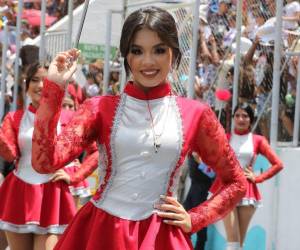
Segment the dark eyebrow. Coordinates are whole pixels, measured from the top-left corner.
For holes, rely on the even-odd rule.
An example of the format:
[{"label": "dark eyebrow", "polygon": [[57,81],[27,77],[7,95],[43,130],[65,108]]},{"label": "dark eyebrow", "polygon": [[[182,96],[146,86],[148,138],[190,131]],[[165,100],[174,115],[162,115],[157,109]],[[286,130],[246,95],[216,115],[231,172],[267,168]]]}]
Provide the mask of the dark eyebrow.
[{"label": "dark eyebrow", "polygon": [[154,47],[154,48],[163,47],[169,47],[167,44],[163,43],[158,43],[160,44],[156,44]]},{"label": "dark eyebrow", "polygon": [[165,43],[160,43],[154,46],[156,49],[156,47],[167,46]]},{"label": "dark eyebrow", "polygon": [[[155,48],[163,46],[168,46],[164,43],[160,43],[153,46]],[[131,47],[132,48],[133,47],[138,48],[142,48],[142,46],[136,44],[132,44]]]}]

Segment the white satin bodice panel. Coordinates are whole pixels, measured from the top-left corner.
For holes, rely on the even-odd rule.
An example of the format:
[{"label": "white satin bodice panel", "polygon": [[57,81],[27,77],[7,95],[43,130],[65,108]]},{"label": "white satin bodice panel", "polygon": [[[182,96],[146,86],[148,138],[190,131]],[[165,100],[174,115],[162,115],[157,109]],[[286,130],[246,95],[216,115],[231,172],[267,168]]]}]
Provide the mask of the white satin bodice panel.
[{"label": "white satin bodice panel", "polygon": [[18,136],[18,141],[20,153],[21,156],[18,162],[18,166],[14,172],[14,174],[25,182],[31,184],[40,184],[48,182],[52,175],[53,174],[40,174],[34,170],[31,163],[32,147],[32,138],[34,126],[34,120],[35,114],[27,110],[24,113],[20,123],[20,126]]},{"label": "white satin bodice panel", "polygon": [[230,144],[233,149],[240,164],[242,168],[244,168],[248,166],[251,162],[254,155],[253,133],[247,133],[249,134],[242,135],[232,134],[230,140]]},{"label": "white satin bodice panel", "polygon": [[166,97],[149,101],[150,109],[152,114],[155,133],[161,135],[161,146],[156,154],[154,147],[153,130],[152,130],[150,113],[147,106],[147,101],[136,99],[130,96],[126,96],[125,101],[121,106],[115,117],[111,140],[112,156],[112,164],[113,174],[103,199],[97,206],[112,214],[125,219],[138,220],[149,217],[154,211],[153,205],[159,201],[159,196],[166,193],[171,173],[175,167],[181,151],[182,141],[182,127],[179,113],[176,102],[174,97],[166,96]]}]

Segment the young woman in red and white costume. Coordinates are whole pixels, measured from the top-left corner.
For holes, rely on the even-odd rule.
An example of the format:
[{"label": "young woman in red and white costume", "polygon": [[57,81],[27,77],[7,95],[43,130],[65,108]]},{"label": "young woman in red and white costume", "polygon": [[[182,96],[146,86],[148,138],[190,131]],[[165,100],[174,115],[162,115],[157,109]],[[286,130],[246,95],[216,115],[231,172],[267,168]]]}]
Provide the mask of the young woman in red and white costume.
[{"label": "young woman in red and white costume", "polygon": [[[166,80],[171,68],[180,62],[180,52],[175,21],[167,11],[154,7],[147,7],[130,14],[124,24],[120,42],[122,55],[125,59],[126,70],[131,72],[133,81],[128,82],[123,93],[119,96],[109,96],[95,97],[88,100],[81,106],[73,118],[60,135],[55,133],[66,84],[76,69],[76,62],[79,52],[75,49],[59,54],[50,65],[40,106],[37,113],[33,141],[33,164],[35,169],[42,173],[50,173],[62,167],[68,162],[72,161],[85,146],[96,139],[101,157],[100,163],[100,184],[97,192],[89,203],[81,208],[54,249],[103,250],[150,250],[180,250],[193,249],[189,235],[225,216],[245,194],[246,179],[228,143],[223,129],[208,106],[195,101],[175,96],[172,92],[170,84]],[[212,166],[225,185],[208,201],[186,212],[183,207],[176,199],[176,193],[181,164],[189,151],[196,151],[206,163]]]},{"label": "young woman in red and white costume", "polygon": [[67,225],[75,214],[75,206],[71,195],[65,182],[51,182],[52,174],[40,174],[33,169],[31,165],[32,135],[36,109],[38,107],[43,86],[43,80],[47,73],[46,69],[39,65],[39,63],[35,63],[28,68],[26,80],[26,91],[31,100],[31,104],[26,109],[8,113],[3,122],[0,131],[0,155],[9,162],[16,161],[16,168],[5,180],[0,189],[1,202],[0,207],[0,228],[5,231],[8,241],[11,250],[27,250],[53,249],[58,239],[58,235],[62,234]]},{"label": "young woman in red and white costume", "polygon": [[[60,119],[60,124],[62,129],[69,123],[73,116],[77,106],[74,97],[67,91],[63,100],[62,105],[62,110],[64,110],[63,114]],[[80,199],[90,197],[91,193],[89,185],[87,180],[85,179],[78,182],[70,184],[69,187],[71,193],[74,199],[77,208],[81,207],[80,206]],[[64,167],[63,170],[57,170],[55,178],[66,181],[68,183],[70,183],[70,177],[76,175],[76,172],[82,167],[80,162],[78,158],[73,161]],[[97,151],[96,145],[95,143],[89,147],[86,151],[86,156],[95,151]],[[96,169],[98,165],[96,161],[92,169]]]},{"label": "young woman in red and white costume", "polygon": [[[67,184],[59,180],[64,180],[58,172],[51,174],[39,174],[31,167],[31,161],[32,137],[35,113],[39,103],[43,86],[43,80],[48,71],[37,62],[28,67],[26,81],[26,91],[32,102],[27,109],[8,113],[4,120],[0,129],[0,154],[5,160],[16,163],[16,168],[5,180],[0,188],[0,195],[1,199],[0,208],[0,229],[5,230],[9,245],[11,250],[48,250],[53,249],[58,239],[76,212],[75,206]],[[84,163],[86,171],[97,165],[98,155],[98,151],[90,155]],[[79,171],[72,176],[68,176],[68,182],[72,183],[76,183],[83,179],[85,175]],[[61,115],[61,120],[66,120],[68,116],[64,111]]]},{"label": "young woman in red and white costume", "polygon": [[[234,131],[232,134],[228,134],[228,137],[230,144],[234,151],[247,179],[247,189],[246,194],[243,198],[237,205],[234,210],[229,213],[223,220],[227,238],[227,246],[226,250],[238,250],[242,248],[250,221],[255,212],[256,208],[260,206],[261,202],[261,196],[257,187],[257,183],[261,183],[277,174],[283,167],[282,163],[270,146],[266,139],[262,136],[251,133],[251,125],[254,120],[254,113],[250,105],[246,104],[239,104],[234,110]],[[253,165],[258,154],[265,156],[272,165],[269,169],[257,176],[253,173]],[[216,180],[211,188],[211,192],[214,193],[221,187],[221,179],[216,179]]]}]

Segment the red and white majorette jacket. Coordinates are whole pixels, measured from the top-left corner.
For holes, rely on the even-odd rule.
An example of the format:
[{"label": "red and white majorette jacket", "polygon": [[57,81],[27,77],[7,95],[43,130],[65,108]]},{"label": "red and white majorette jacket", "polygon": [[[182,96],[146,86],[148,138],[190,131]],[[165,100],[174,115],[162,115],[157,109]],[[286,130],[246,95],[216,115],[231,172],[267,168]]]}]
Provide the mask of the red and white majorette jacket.
[{"label": "red and white majorette jacket", "polygon": [[[84,102],[71,121],[64,129],[61,134],[57,135],[56,129],[61,110],[61,104],[64,94],[64,89],[49,80],[45,80],[40,107],[37,112],[33,141],[32,162],[35,169],[42,173],[50,173],[60,168],[78,156],[86,146],[97,140],[99,154],[100,182],[99,187],[91,202],[97,207],[116,217],[137,221],[147,218],[155,212],[153,205],[159,201],[161,195],[176,196],[180,170],[187,153],[194,151],[198,153],[206,164],[210,165],[221,179],[223,184],[222,188],[207,201],[189,211],[192,222],[192,231],[195,232],[222,217],[232,209],[243,196],[245,192],[246,180],[233,151],[230,146],[222,127],[209,107],[196,101],[176,96],[172,94],[170,85],[166,83],[153,88],[147,94],[130,82],[126,86],[124,92],[118,96],[104,96],[92,98]],[[156,151],[153,143],[159,141],[159,147]]]},{"label": "red and white majorette jacket", "polygon": [[255,177],[255,183],[260,183],[272,177],[276,174],[283,169],[283,164],[279,158],[272,149],[267,141],[265,137],[259,135],[253,134],[248,131],[242,132],[234,131],[234,133],[227,135],[231,146],[233,149],[242,168],[248,167],[252,167],[258,154],[264,155],[271,164],[271,167],[266,170],[266,171]]},{"label": "red and white majorette jacket", "polygon": [[[31,105],[30,104],[26,110],[18,110],[14,112],[9,112],[4,119],[0,129],[0,156],[7,161],[11,162],[15,161],[16,170],[14,170],[14,174],[24,181],[31,184],[39,184],[48,182],[52,175],[48,174],[41,174],[35,171],[32,167],[31,163],[32,137],[36,108]],[[81,181],[91,174],[97,166],[98,158],[99,158],[97,148],[95,151],[95,145],[93,144],[88,146],[87,150],[88,152],[82,164],[81,163],[82,170],[78,171],[71,176],[71,184],[73,184]],[[62,128],[72,117],[72,113],[63,111],[60,118],[62,122],[58,128]]]}]

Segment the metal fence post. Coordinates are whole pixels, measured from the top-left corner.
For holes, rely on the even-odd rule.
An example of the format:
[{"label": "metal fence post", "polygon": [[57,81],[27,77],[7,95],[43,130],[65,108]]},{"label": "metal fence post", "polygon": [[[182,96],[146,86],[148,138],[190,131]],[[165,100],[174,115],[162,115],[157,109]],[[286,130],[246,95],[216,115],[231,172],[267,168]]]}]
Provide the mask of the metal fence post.
[{"label": "metal fence post", "polygon": [[293,138],[293,146],[297,147],[298,146],[299,136],[300,115],[300,56],[298,53],[298,62],[297,79],[296,95],[295,112],[294,121]]},{"label": "metal fence post", "polygon": [[67,33],[68,31],[67,40],[67,49],[71,49],[72,47],[72,43],[73,27],[73,0],[69,0],[68,3],[68,29]]},{"label": "metal fence post", "polygon": [[[241,44],[241,36],[242,16],[242,0],[238,0],[237,3],[237,13],[236,20],[237,18],[236,25],[237,33],[235,38],[236,40],[236,54],[234,62],[234,71],[233,88],[232,107],[232,116],[233,114],[234,108],[237,106],[238,102],[238,94],[239,76],[240,72],[241,54],[241,50],[240,52]],[[233,130],[234,124],[232,121],[231,126],[231,130]]]},{"label": "metal fence post", "polygon": [[45,58],[46,42],[45,38],[46,28],[45,23],[46,25],[46,0],[42,0],[41,7],[41,15],[40,32],[40,44],[39,57],[40,63],[44,64],[45,62]]},{"label": "metal fence post", "polygon": [[270,135],[270,141],[271,145],[274,149],[277,143],[278,131],[278,115],[279,109],[280,75],[281,56],[282,40],[282,9],[283,5],[282,0],[277,0],[276,3],[276,26],[274,56],[273,77],[272,100],[271,124]]},{"label": "metal fence post", "polygon": [[192,37],[191,58],[189,68],[188,90],[187,95],[190,98],[194,98],[194,87],[196,71],[196,61],[197,55],[198,41],[199,21],[200,20],[199,16],[199,12],[200,0],[196,0],[194,6],[193,17],[194,15],[192,33],[193,31]]},{"label": "metal fence post", "polygon": [[3,26],[4,35],[2,39],[3,39],[2,44],[2,56],[1,75],[1,86],[0,113],[0,121],[1,121],[4,115],[5,103],[6,82],[6,66],[7,58],[8,40],[8,29],[6,21]]},{"label": "metal fence post", "polygon": [[13,102],[12,109],[14,112],[17,108],[17,98],[18,94],[19,76],[19,58],[21,43],[20,45],[21,26],[21,19],[23,8],[23,0],[19,0],[18,3],[17,25],[16,36],[16,53],[14,69],[14,79],[13,98]]},{"label": "metal fence post", "polygon": [[[271,146],[275,149],[277,144],[278,128],[279,99],[280,85],[280,73],[281,59],[282,37],[282,18],[283,0],[276,0],[276,26],[275,41],[274,56],[273,77],[272,100],[271,123],[271,129],[270,140]],[[278,206],[280,197],[279,194],[279,188],[275,187],[273,194],[273,202],[274,204],[272,214],[272,221],[273,225],[272,226],[273,230],[272,234],[272,243],[275,247],[277,245],[278,237]]]},{"label": "metal fence post", "polygon": [[103,85],[103,94],[107,94],[108,87],[109,83],[110,67],[110,59],[111,41],[111,36],[112,18],[112,10],[108,10],[108,11],[106,14],[106,32],[105,51],[105,62],[104,66]]}]

